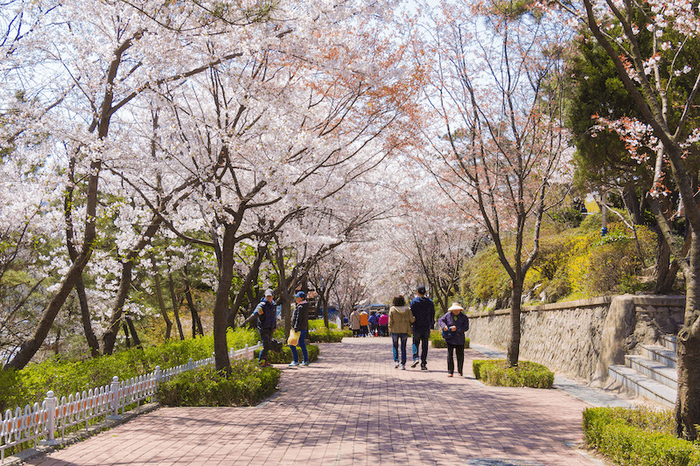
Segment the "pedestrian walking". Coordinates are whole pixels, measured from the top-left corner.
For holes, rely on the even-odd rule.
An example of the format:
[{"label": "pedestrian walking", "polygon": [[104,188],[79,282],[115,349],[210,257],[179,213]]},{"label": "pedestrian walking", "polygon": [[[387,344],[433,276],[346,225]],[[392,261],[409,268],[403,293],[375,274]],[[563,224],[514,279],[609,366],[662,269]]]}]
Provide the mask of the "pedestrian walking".
[{"label": "pedestrian walking", "polygon": [[369,323],[369,319],[368,316],[367,311],[363,309],[360,313],[360,333],[363,337],[367,337],[369,333],[368,327]]},{"label": "pedestrian walking", "polygon": [[368,319],[370,332],[371,336],[378,336],[378,331],[379,327],[378,322],[378,317],[376,313],[377,312],[372,311]]},{"label": "pedestrian walking", "polygon": [[[434,327],[435,319],[435,309],[432,300],[426,297],[426,288],[421,285],[417,287],[417,296],[411,301],[410,308],[415,320],[413,324],[413,342],[412,346],[413,352],[413,362],[411,367],[416,367],[420,361],[421,366],[421,370],[427,370],[427,358],[430,330]],[[420,360],[419,357],[419,350],[420,352]]]},{"label": "pedestrian walking", "polygon": [[353,333],[353,337],[358,337],[360,333],[360,314],[358,310],[359,309],[354,309],[350,316],[350,320],[351,328]]},{"label": "pedestrian walking", "polygon": [[387,313],[385,312],[384,312],[380,315],[379,320],[379,332],[380,336],[387,336],[389,335],[388,330],[388,326],[389,318]]},{"label": "pedestrian walking", "polygon": [[295,294],[296,307],[293,314],[292,323],[292,327],[294,331],[299,333],[299,338],[298,345],[301,349],[303,358],[303,362],[300,364],[298,355],[296,345],[290,345],[291,351],[292,351],[293,361],[288,365],[291,367],[302,365],[303,366],[309,366],[309,360],[305,341],[308,331],[308,312],[309,306],[306,297],[306,292],[300,291]]},{"label": "pedestrian walking", "polygon": [[453,303],[446,314],[439,319],[438,323],[442,331],[443,337],[447,344],[448,350],[447,363],[448,377],[452,377],[454,372],[454,366],[453,353],[456,353],[458,375],[463,376],[465,337],[464,333],[469,329],[469,318],[463,313],[464,309],[459,303]]},{"label": "pedestrian walking", "polygon": [[[414,318],[403,296],[400,295],[393,298],[388,318],[388,328],[392,338],[393,352],[395,367],[405,370],[406,361],[407,357],[406,352],[407,341]],[[400,360],[399,357],[399,342],[400,344]]]},{"label": "pedestrian walking", "polygon": [[259,364],[264,367],[271,365],[267,360],[268,353],[271,348],[271,342],[273,333],[276,328],[277,316],[277,306],[273,298],[273,290],[267,289],[261,302],[257,305],[255,310],[258,318],[257,327],[263,347],[259,354]]}]

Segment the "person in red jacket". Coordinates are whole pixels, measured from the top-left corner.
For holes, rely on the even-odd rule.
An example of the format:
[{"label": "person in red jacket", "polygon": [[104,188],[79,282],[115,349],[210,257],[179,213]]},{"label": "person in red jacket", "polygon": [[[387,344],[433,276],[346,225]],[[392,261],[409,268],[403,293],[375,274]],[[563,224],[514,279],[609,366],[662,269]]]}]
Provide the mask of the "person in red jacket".
[{"label": "person in red jacket", "polygon": [[388,336],[388,326],[389,318],[388,314],[384,313],[382,313],[379,318],[379,332],[380,336]]}]

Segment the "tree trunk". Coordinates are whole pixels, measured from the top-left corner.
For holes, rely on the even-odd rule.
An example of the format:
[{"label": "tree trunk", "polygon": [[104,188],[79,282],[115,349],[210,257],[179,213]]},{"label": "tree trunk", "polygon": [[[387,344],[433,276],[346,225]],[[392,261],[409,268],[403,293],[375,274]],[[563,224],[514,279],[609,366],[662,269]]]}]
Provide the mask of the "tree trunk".
[{"label": "tree trunk", "polygon": [[61,330],[59,327],[56,332],[55,342],[53,346],[54,353],[57,357],[59,354],[59,347],[61,335]]},{"label": "tree trunk", "polygon": [[518,280],[514,280],[513,285],[510,310],[511,324],[511,329],[509,341],[507,359],[510,367],[517,367],[519,358],[519,351],[521,336],[521,307],[523,283]]},{"label": "tree trunk", "polygon": [[213,316],[213,328],[215,359],[215,366],[218,371],[230,372],[230,360],[228,355],[227,338],[226,340],[227,328],[227,316],[229,308],[229,292],[232,284],[234,259],[235,233],[236,228],[230,224],[225,224],[221,253],[221,260],[219,266],[219,277]]},{"label": "tree trunk", "polygon": [[161,287],[159,272],[155,262],[155,258],[151,256],[152,269],[154,281],[156,292],[156,296],[159,308],[165,322],[166,327],[165,340],[166,341],[170,340],[171,336],[172,328],[173,324],[168,315],[162,292],[162,285]]},{"label": "tree trunk", "polygon": [[686,300],[684,326],[679,333],[677,340],[678,372],[678,393],[676,407],[677,435],[682,438],[693,441],[698,438],[697,427],[700,423],[700,331],[698,327],[700,323],[700,302],[700,236],[695,228],[691,228],[690,258],[690,267],[686,273]]},{"label": "tree trunk", "polygon": [[643,225],[643,220],[642,211],[640,207],[640,201],[637,197],[636,192],[636,186],[632,185],[627,185],[623,187],[623,201],[631,215],[635,225]]},{"label": "tree trunk", "polygon": [[319,297],[320,299],[320,303],[323,316],[324,325],[328,330],[329,326],[328,310],[327,301],[327,290],[322,290],[322,292]]},{"label": "tree trunk", "polygon": [[127,348],[131,348],[131,342],[129,334],[129,330],[128,326],[126,322],[122,322],[121,326],[123,330],[125,337],[125,344]]},{"label": "tree trunk", "polygon": [[185,340],[184,333],[182,325],[179,314],[180,302],[178,302],[177,297],[175,291],[175,286],[173,278],[172,273],[169,273],[169,290],[173,308],[174,316],[181,341]]},{"label": "tree trunk", "polygon": [[76,285],[76,291],[78,295],[81,311],[81,320],[87,343],[90,349],[92,359],[100,356],[100,349],[99,342],[93,331],[91,324],[91,317],[83,279],[81,274]]},{"label": "tree trunk", "polygon": [[656,269],[655,273],[656,277],[656,285],[654,288],[654,294],[665,294],[666,291],[665,286],[667,282],[667,276],[670,270],[671,253],[671,249],[666,241],[662,232],[657,227],[656,232],[657,237],[656,246]]},{"label": "tree trunk", "polygon": [[192,337],[195,338],[198,334],[203,336],[203,328],[199,313],[196,307],[192,296],[191,289],[188,272],[186,267],[182,269],[183,273],[185,288],[185,296],[187,304],[191,314],[192,324]]},{"label": "tree trunk", "polygon": [[125,319],[127,324],[135,346],[140,349],[143,349],[143,347],[135,327],[133,320],[130,316],[126,316]]},{"label": "tree trunk", "polygon": [[113,307],[109,326],[103,337],[103,355],[112,355],[120,323],[122,319],[122,311],[130,290],[133,265],[133,260],[128,260],[122,264],[122,271],[119,286]]}]

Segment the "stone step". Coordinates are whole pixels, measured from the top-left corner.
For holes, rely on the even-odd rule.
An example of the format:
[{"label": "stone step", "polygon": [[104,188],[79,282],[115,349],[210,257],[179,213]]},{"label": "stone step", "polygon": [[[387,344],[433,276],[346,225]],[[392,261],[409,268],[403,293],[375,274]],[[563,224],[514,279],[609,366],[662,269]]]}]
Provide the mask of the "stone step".
[{"label": "stone step", "polygon": [[676,390],[669,387],[647,377],[628,367],[619,365],[609,366],[609,373],[612,378],[625,386],[630,391],[637,395],[669,407],[674,407],[676,400]]},{"label": "stone step", "polygon": [[677,350],[676,340],[676,336],[671,334],[664,334],[659,337],[659,343],[664,347],[671,350],[675,353]]},{"label": "stone step", "polygon": [[677,369],[670,368],[663,364],[638,355],[626,355],[625,358],[626,366],[642,374],[675,390],[677,390],[677,378],[678,374]]},{"label": "stone step", "polygon": [[656,345],[641,345],[641,355],[651,360],[659,362],[671,368],[677,368],[677,359],[676,352],[662,346]]}]

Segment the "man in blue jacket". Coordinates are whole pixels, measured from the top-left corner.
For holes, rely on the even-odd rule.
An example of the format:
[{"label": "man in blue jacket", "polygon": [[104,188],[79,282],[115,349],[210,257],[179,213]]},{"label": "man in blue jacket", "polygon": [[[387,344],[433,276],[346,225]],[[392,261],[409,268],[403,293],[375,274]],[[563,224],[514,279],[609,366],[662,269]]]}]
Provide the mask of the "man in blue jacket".
[{"label": "man in blue jacket", "polygon": [[[435,319],[435,309],[432,300],[426,297],[426,288],[421,285],[417,287],[417,295],[410,303],[411,312],[415,318],[413,325],[413,362],[411,367],[417,366],[420,361],[422,370],[427,370],[427,357],[430,331],[434,327]],[[419,347],[420,349],[420,360],[419,359]]]},{"label": "man in blue jacket", "polygon": [[273,290],[267,289],[264,297],[256,307],[258,321],[257,326],[263,346],[263,348],[259,355],[259,364],[264,367],[271,365],[267,360],[267,354],[270,349],[273,332],[276,328],[277,318],[277,306],[273,299]]}]

